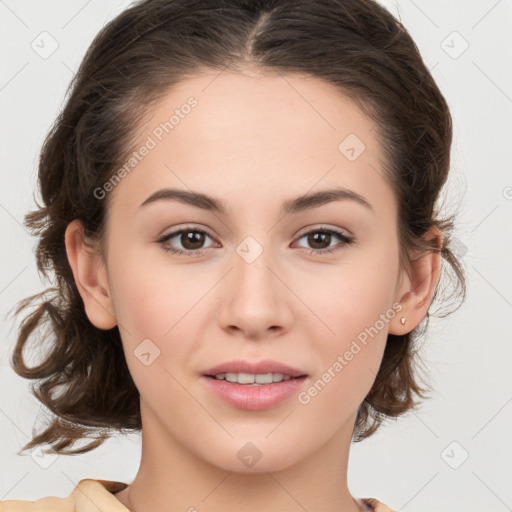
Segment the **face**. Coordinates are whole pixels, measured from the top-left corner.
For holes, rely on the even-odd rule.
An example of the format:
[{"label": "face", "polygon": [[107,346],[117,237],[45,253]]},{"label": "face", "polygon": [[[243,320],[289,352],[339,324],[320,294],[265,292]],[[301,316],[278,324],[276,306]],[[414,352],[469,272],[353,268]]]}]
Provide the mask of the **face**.
[{"label": "face", "polygon": [[[306,459],[322,447],[350,437],[358,408],[372,386],[380,364],[391,320],[397,313],[402,273],[399,267],[396,200],[382,173],[382,153],[377,140],[376,126],[348,99],[330,85],[312,77],[225,73],[196,76],[178,84],[150,113],[138,130],[135,147],[140,158],[108,195],[106,276],[112,307],[121,335],[128,367],[141,396],[143,431],[150,432],[155,442],[175,444],[211,464],[232,471],[250,471],[239,450],[263,454],[254,470],[274,471]],[[234,361],[260,362],[268,359],[296,369],[302,377],[274,384],[235,384],[205,376],[214,366]],[[280,373],[278,367],[253,367],[254,373]],[[163,188],[176,190],[166,198],[152,196]]]}]

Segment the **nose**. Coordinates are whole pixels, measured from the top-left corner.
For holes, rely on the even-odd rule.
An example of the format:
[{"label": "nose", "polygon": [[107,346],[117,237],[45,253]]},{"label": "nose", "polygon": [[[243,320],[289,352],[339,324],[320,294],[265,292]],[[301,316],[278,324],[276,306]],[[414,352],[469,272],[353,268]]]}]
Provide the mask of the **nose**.
[{"label": "nose", "polygon": [[286,279],[276,262],[269,257],[269,253],[266,249],[255,261],[248,262],[235,253],[232,259],[233,269],[225,278],[223,288],[219,290],[222,295],[221,309],[219,319],[222,329],[245,338],[254,339],[263,339],[270,336],[277,337],[288,331],[292,323],[293,314],[292,307],[293,294],[287,286]]}]

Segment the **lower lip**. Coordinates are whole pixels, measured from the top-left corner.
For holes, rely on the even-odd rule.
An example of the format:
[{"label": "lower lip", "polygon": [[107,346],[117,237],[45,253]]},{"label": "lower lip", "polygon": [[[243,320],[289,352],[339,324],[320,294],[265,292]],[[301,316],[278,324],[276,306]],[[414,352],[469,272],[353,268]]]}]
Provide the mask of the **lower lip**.
[{"label": "lower lip", "polygon": [[306,376],[295,378],[285,381],[278,382],[270,384],[252,385],[232,383],[227,381],[206,376],[201,376],[202,379],[210,390],[218,397],[225,402],[230,405],[240,409],[255,411],[269,409],[276,406],[299,391],[305,381]]}]

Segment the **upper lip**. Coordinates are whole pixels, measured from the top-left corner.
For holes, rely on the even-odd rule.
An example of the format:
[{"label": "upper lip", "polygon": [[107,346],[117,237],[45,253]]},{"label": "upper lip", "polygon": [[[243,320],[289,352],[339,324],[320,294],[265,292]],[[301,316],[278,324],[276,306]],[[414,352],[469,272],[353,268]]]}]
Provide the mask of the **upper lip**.
[{"label": "upper lip", "polygon": [[292,377],[298,377],[308,375],[304,371],[274,360],[267,359],[255,362],[246,360],[235,360],[226,362],[215,366],[205,371],[203,375],[214,376],[221,373],[244,373],[255,374],[278,373],[285,375],[289,375]]}]

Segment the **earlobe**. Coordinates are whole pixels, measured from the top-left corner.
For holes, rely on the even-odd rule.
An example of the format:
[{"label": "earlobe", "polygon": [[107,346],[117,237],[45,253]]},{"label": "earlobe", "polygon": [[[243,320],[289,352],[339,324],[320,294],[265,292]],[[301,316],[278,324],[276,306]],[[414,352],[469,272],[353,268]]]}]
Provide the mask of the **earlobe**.
[{"label": "earlobe", "polygon": [[443,236],[442,232],[437,228],[433,228],[424,236],[429,239],[436,238],[436,250],[429,251],[416,257],[410,261],[411,269],[410,275],[405,275],[397,297],[402,307],[401,311],[397,314],[390,324],[389,334],[404,335],[416,328],[426,315],[436,288],[439,278],[442,260],[440,252],[442,246]]},{"label": "earlobe", "polygon": [[65,235],[65,242],[68,261],[72,270],[75,282],[83,301],[86,313],[92,324],[101,329],[111,329],[117,324],[108,283],[106,269],[100,253],[85,242],[82,223],[76,218],[67,227]]}]

